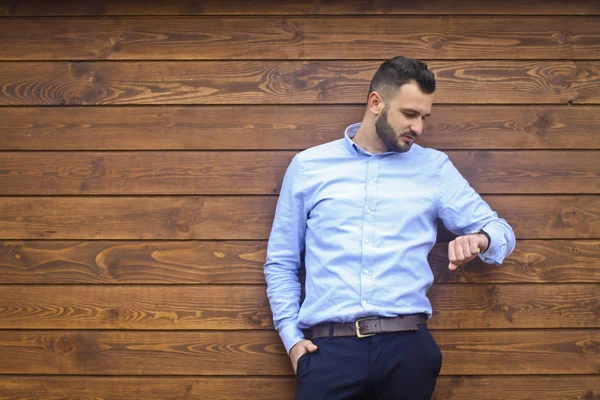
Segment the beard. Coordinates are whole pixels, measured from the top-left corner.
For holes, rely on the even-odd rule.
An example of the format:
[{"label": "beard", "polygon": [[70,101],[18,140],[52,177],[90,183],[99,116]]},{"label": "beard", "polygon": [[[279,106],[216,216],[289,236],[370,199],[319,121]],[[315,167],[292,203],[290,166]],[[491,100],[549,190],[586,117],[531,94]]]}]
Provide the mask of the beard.
[{"label": "beard", "polygon": [[[417,134],[410,129],[398,136],[388,121],[387,106],[375,122],[375,128],[377,136],[385,145],[388,151],[391,151],[401,153],[409,151],[417,136]],[[406,143],[400,136],[403,135],[413,137],[413,143]]]}]

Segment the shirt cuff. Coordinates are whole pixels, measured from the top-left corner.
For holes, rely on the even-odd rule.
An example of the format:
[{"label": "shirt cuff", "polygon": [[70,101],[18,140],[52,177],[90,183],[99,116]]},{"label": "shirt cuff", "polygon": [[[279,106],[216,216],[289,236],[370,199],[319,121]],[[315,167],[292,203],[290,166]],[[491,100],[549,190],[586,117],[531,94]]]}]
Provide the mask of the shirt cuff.
[{"label": "shirt cuff", "polygon": [[502,264],[506,254],[506,248],[507,244],[502,231],[489,224],[483,228],[490,237],[491,241],[490,245],[486,251],[479,254],[479,258],[484,262],[488,264],[493,264],[498,265]]},{"label": "shirt cuff", "polygon": [[304,339],[304,334],[297,326],[296,322],[288,325],[282,328],[279,333],[286,350],[288,354],[293,346],[300,341]]}]

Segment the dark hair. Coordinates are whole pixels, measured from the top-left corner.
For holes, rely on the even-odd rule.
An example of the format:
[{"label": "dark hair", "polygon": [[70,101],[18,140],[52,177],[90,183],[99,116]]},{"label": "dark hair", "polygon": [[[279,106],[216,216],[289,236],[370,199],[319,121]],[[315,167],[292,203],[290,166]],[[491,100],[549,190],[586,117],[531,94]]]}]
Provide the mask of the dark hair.
[{"label": "dark hair", "polygon": [[398,56],[385,61],[381,64],[371,81],[368,96],[374,91],[378,92],[385,98],[390,95],[392,91],[394,92],[401,86],[411,81],[416,81],[422,91],[427,94],[432,94],[435,90],[435,77],[433,73],[427,69],[427,65],[419,60]]}]

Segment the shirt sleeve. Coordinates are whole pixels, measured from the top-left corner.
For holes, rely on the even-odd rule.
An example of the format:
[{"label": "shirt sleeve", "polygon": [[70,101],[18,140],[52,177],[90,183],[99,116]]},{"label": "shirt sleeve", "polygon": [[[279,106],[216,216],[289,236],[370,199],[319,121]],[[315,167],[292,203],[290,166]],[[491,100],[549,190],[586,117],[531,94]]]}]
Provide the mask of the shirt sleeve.
[{"label": "shirt sleeve", "polygon": [[500,265],[507,256],[514,250],[516,242],[514,232],[506,220],[500,218],[471,186],[455,167],[445,154],[440,171],[440,192],[438,200],[438,214],[445,226],[453,233],[460,236],[482,229],[488,233],[491,239],[490,247],[478,256],[486,263]]},{"label": "shirt sleeve", "polygon": [[288,353],[295,344],[304,338],[303,332],[297,327],[298,314],[300,306],[301,288],[298,274],[304,249],[307,216],[304,199],[301,162],[296,155],[290,164],[286,172],[281,188],[267,250],[266,261],[264,271],[267,284],[267,294],[273,315],[274,325],[278,332]]}]

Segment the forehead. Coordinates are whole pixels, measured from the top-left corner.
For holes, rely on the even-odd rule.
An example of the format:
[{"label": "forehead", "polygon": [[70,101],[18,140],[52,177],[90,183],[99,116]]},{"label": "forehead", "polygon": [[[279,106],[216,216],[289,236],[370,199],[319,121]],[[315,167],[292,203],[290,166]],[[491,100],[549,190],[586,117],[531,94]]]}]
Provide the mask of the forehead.
[{"label": "forehead", "polygon": [[396,108],[410,109],[419,111],[423,114],[427,114],[431,113],[433,101],[433,94],[427,94],[423,93],[416,82],[412,81],[403,85],[399,88],[396,91],[390,102],[390,106]]}]

